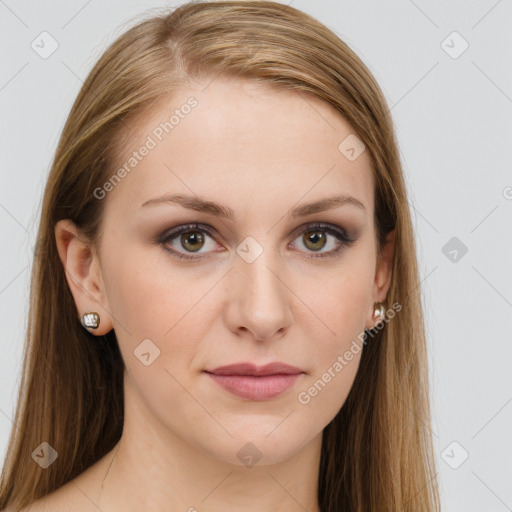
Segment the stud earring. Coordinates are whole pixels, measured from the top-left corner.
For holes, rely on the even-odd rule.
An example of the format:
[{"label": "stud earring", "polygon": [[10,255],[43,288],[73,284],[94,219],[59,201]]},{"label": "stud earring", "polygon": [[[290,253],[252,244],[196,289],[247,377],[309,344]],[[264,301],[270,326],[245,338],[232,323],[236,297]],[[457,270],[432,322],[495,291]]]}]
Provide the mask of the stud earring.
[{"label": "stud earring", "polygon": [[383,303],[381,302],[377,302],[375,303],[374,304],[374,313],[373,317],[375,320],[379,319],[383,319],[385,315],[385,307]]},{"label": "stud earring", "polygon": [[100,318],[98,313],[94,312],[90,312],[85,314],[84,314],[81,319],[81,323],[85,329],[97,329],[99,326],[100,322]]}]

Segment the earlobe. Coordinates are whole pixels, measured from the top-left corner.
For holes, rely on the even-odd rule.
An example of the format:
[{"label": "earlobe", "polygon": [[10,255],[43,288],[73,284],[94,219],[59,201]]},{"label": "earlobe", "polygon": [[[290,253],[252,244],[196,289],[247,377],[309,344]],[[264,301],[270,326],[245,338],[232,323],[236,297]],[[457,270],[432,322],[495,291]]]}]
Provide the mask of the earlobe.
[{"label": "earlobe", "polygon": [[[107,334],[112,328],[112,321],[108,311],[108,305],[105,298],[98,261],[98,257],[91,244],[87,242],[74,223],[68,219],[57,221],[55,228],[55,236],[58,253],[64,269],[66,279],[76,305],[78,319],[87,330],[97,335]],[[83,316],[95,312],[102,321],[95,329],[89,321],[84,323]],[[93,317],[89,316],[88,320]]]}]

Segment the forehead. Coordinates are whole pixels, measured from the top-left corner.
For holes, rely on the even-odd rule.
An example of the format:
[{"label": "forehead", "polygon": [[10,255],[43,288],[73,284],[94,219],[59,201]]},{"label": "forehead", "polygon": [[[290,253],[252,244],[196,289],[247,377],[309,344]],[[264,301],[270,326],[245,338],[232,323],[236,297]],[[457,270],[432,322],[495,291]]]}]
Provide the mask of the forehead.
[{"label": "forehead", "polygon": [[279,89],[251,80],[217,79],[196,83],[162,99],[132,125],[129,141],[121,150],[115,171],[124,167],[123,179],[108,196],[108,201],[133,212],[146,200],[167,192],[195,194],[229,204],[233,210],[278,203],[288,208],[302,199],[315,200],[335,191],[355,196],[367,205],[368,215],[373,213],[373,172],[368,151],[363,151],[356,159],[348,158],[344,151],[348,141],[353,144],[355,133],[349,123],[330,105],[311,94]]}]

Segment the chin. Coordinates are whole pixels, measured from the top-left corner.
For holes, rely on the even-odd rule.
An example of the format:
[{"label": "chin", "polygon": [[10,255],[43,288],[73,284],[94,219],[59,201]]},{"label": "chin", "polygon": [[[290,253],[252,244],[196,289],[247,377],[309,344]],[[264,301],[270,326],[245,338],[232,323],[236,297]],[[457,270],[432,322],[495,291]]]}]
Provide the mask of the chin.
[{"label": "chin", "polygon": [[260,429],[256,428],[252,430],[243,428],[238,435],[231,430],[232,438],[226,435],[218,439],[214,446],[203,446],[204,449],[209,452],[212,457],[229,464],[248,467],[279,464],[289,459],[302,448],[308,441],[307,439],[295,438],[288,435],[283,435],[284,431],[278,434],[278,429],[272,432],[272,428],[275,429],[275,425],[270,429],[265,428],[264,434]]}]

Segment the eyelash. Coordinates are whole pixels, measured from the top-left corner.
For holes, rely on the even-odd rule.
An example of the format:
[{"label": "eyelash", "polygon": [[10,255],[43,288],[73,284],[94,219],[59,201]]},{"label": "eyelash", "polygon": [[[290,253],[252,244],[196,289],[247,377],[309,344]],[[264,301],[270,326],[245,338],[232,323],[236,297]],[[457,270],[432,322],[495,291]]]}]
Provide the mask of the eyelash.
[{"label": "eyelash", "polygon": [[[343,248],[351,246],[355,242],[355,238],[350,238],[343,229],[338,228],[333,225],[325,223],[313,223],[308,225],[298,234],[303,234],[309,232],[320,231],[331,235],[338,239],[340,243],[339,247],[328,252],[315,254],[312,250],[310,258],[323,258],[333,256],[340,252]],[[205,233],[212,238],[214,238],[214,234],[208,226],[197,223],[184,225],[166,232],[158,238],[157,243],[161,245],[168,252],[179,259],[194,260],[202,259],[205,256],[189,256],[188,254],[177,251],[165,245],[185,232],[194,231],[199,231]]]}]

